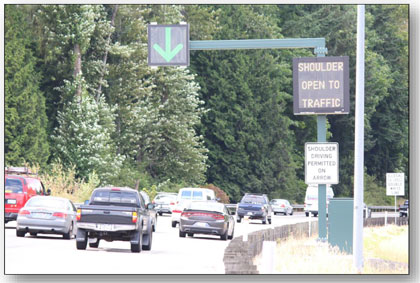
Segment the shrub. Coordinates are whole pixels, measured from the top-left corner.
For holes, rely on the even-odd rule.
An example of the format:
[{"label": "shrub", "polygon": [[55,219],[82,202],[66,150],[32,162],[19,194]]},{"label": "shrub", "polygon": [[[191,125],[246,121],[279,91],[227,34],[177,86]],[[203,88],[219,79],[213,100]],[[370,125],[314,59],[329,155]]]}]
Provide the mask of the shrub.
[{"label": "shrub", "polygon": [[201,187],[206,188],[213,190],[215,192],[216,198],[220,198],[220,202],[225,203],[225,204],[230,203],[229,198],[229,196],[221,189],[212,184],[209,184]]}]

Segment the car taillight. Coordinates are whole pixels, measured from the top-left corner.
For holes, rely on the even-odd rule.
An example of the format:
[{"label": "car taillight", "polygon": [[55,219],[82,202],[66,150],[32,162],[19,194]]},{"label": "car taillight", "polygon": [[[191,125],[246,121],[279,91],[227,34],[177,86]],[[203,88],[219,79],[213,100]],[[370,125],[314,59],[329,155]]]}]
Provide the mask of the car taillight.
[{"label": "car taillight", "polygon": [[26,210],[20,210],[19,213],[19,215],[29,215],[30,213],[30,211]]},{"label": "car taillight", "polygon": [[175,203],[174,202],[170,202],[170,205],[175,205]]},{"label": "car taillight", "polygon": [[213,214],[210,216],[216,220],[223,220],[224,218],[224,216],[219,214]]},{"label": "car taillight", "polygon": [[182,213],[182,211],[180,210],[173,210],[172,213]]},{"label": "car taillight", "polygon": [[304,204],[304,207],[306,207],[306,201]]},{"label": "car taillight", "polygon": [[181,215],[181,217],[189,218],[190,217],[194,214],[193,213],[187,212],[182,212]]},{"label": "car taillight", "polygon": [[77,209],[76,218],[77,221],[80,221],[81,219],[81,209]]},{"label": "car taillight", "polygon": [[136,223],[138,218],[137,212],[132,212],[132,223]]},{"label": "car taillight", "polygon": [[53,213],[54,218],[55,217],[64,218],[68,215],[67,214],[60,212],[57,212]]}]

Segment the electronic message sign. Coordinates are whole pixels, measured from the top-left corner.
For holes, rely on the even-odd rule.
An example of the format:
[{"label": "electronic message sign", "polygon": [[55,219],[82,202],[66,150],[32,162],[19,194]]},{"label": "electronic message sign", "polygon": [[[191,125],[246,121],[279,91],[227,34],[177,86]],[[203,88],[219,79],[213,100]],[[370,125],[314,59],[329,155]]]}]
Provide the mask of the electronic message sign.
[{"label": "electronic message sign", "polygon": [[317,114],[349,114],[349,59],[347,55],[341,57],[319,57],[297,58],[293,58],[293,83],[294,105],[294,115]]}]

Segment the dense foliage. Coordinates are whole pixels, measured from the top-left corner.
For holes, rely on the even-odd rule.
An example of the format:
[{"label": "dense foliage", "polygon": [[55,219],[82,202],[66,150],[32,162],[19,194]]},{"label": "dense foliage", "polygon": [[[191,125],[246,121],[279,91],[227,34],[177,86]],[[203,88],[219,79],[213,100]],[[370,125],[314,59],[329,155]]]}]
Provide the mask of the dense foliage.
[{"label": "dense foliage", "polygon": [[[312,49],[191,51],[191,64],[188,68],[174,67],[150,68],[147,64],[147,23],[174,24],[184,21],[190,24],[190,40],[255,39],[325,37],[329,56],[350,56],[350,115],[328,115],[328,140],[340,143],[340,184],[334,186],[336,196],[352,196],[354,163],[354,112],[357,9],[355,5],[6,5],[5,15],[5,165],[19,166],[26,162],[39,165],[46,173],[60,165],[60,172],[71,172],[82,182],[109,184],[134,187],[151,191],[174,191],[183,186],[209,186],[217,189],[226,201],[237,202],[245,192],[266,193],[272,198],[286,198],[301,204],[305,193],[303,158],[305,142],[316,141],[316,116],[293,116],[292,58],[314,56]],[[365,202],[369,204],[386,204],[393,200],[385,195],[385,176],[387,172],[408,172],[408,5],[366,5],[365,162]]]}]

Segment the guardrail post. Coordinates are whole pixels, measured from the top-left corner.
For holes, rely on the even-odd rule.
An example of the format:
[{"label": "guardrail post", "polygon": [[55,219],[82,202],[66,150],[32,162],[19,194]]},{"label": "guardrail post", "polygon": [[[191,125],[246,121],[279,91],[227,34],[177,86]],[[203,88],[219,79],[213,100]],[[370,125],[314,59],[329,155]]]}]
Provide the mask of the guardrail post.
[{"label": "guardrail post", "polygon": [[385,211],[385,222],[384,226],[387,226],[387,211]]}]

